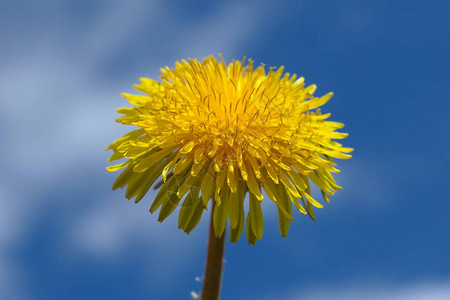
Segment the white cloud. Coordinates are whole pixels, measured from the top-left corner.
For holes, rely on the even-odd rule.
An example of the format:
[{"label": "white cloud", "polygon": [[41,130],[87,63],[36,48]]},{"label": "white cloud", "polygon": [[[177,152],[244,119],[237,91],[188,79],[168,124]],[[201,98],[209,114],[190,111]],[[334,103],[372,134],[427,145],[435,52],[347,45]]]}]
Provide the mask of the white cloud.
[{"label": "white cloud", "polygon": [[[95,24],[81,40],[78,54],[68,53],[63,30],[60,39],[48,39],[38,35],[35,40],[27,40],[17,48],[17,59],[7,61],[1,58],[2,68],[0,72],[0,97],[2,101],[2,121],[9,125],[1,127],[3,156],[7,158],[6,166],[11,172],[0,187],[0,283],[10,277],[9,291],[0,289],[0,294],[16,299],[23,297],[16,293],[28,273],[11,260],[10,253],[20,246],[21,240],[27,238],[27,229],[31,227],[33,218],[49,208],[53,200],[41,196],[70,182],[73,189],[66,193],[76,193],[78,189],[83,189],[92,177],[88,173],[94,168],[102,169],[108,154],[103,151],[104,147],[128,129],[113,122],[116,117],[115,109],[126,103],[118,95],[121,90],[104,79],[96,77],[100,69],[116,51],[131,39],[135,38],[134,32],[148,20],[172,19],[165,3],[161,1],[144,4],[140,1],[127,2],[125,8],[115,1],[103,11]],[[128,245],[136,241],[143,241],[143,248],[152,253],[158,252],[171,258],[171,266],[165,265],[159,279],[161,283],[165,275],[169,281],[171,271],[190,255],[197,255],[195,249],[204,252],[208,217],[202,218],[202,222],[189,239],[194,241],[186,242],[186,237],[177,227],[175,214],[161,225],[148,212],[148,206],[126,203],[122,191],[116,191],[113,198],[109,190],[90,199],[89,209],[73,211],[68,218],[63,220],[61,242],[64,251],[71,249],[72,259],[83,259],[87,256],[107,263],[121,255]],[[172,57],[168,58],[161,47],[160,56],[148,56],[142,66],[173,64],[166,60],[190,57],[201,57],[221,52],[227,57],[233,57],[268,24],[271,7],[254,1],[237,2],[224,4],[209,15],[171,35],[171,47],[178,46]],[[359,169],[367,169],[366,165],[354,168],[353,176],[358,177],[359,194],[363,195],[364,185],[368,186],[380,181],[380,178],[365,178],[366,182],[358,176]],[[263,202],[264,214],[276,222],[277,217],[275,205],[267,199]],[[341,177],[343,186],[349,190],[353,189],[349,179]],[[150,35],[165,34],[164,29],[156,26]],[[181,246],[185,251],[185,257],[173,255]],[[154,70],[142,76],[158,76],[158,70]],[[136,82],[138,78],[129,78],[129,86]],[[154,272],[159,268],[152,265],[148,272]],[[314,297],[323,297],[316,293]]]},{"label": "white cloud", "polygon": [[0,248],[0,294],[2,297],[2,299],[7,299],[22,300],[31,299],[24,288],[26,285],[26,277],[24,272],[22,268],[18,262],[12,261],[12,255],[6,253],[2,253],[2,251]]},{"label": "white cloud", "polygon": [[[93,247],[87,250],[91,253],[104,254],[116,253],[128,241],[130,236],[149,234],[154,235],[154,239],[163,239],[168,226],[162,227],[155,223],[155,218],[150,218],[145,208],[145,215],[137,216],[135,210],[124,211],[121,204],[114,205],[109,201],[99,201],[99,207],[86,215],[76,216],[78,220],[72,223],[73,227],[68,235],[69,239],[75,239],[79,245],[89,245]],[[190,31],[198,35],[202,42],[191,40],[185,40],[179,50],[181,58],[191,55],[201,57],[216,52],[232,53],[238,49],[246,35],[254,33],[258,28],[257,18],[261,17],[262,11],[254,11],[253,17],[243,18],[242,12],[250,9],[250,5],[245,4],[226,5],[215,14],[210,15],[202,24],[193,24],[194,28],[186,28],[185,31]],[[108,100],[95,105],[93,113],[86,115],[91,117],[79,127],[83,129],[96,128],[96,116],[102,115],[102,111],[112,111],[115,107],[108,106]],[[116,128],[112,129],[112,116],[103,114],[104,127],[95,132],[95,136],[111,136],[111,132],[117,132]],[[75,106],[67,116],[69,121],[76,121],[79,112]],[[180,32],[180,36],[172,38],[183,40],[183,33]],[[76,130],[74,126],[68,124],[68,129]],[[137,233],[136,228],[143,228],[142,232]],[[253,25],[247,27],[242,20]],[[98,90],[91,95],[100,94]],[[116,191],[121,197],[123,192]],[[173,228],[177,228],[176,224],[171,224]],[[111,141],[119,136],[109,139]],[[92,131],[88,134],[93,135]]]},{"label": "white cloud", "polygon": [[[238,52],[257,36],[259,32],[263,31],[266,26],[270,25],[270,19],[266,17],[270,12],[269,7],[262,1],[256,3],[252,1],[239,1],[222,6],[216,14],[211,14],[208,18],[197,23],[187,31],[191,34],[181,36],[180,45],[183,45],[180,53],[181,57],[196,57],[200,58],[206,56],[221,53],[225,56],[231,56],[235,53]],[[241,57],[233,57],[237,59],[241,59]],[[191,39],[195,36],[195,40]]]},{"label": "white cloud", "polygon": [[97,66],[101,63],[110,58],[109,56],[119,50],[131,39],[136,37],[132,34],[144,26],[147,20],[156,20],[164,15],[163,6],[163,1],[159,0],[153,1],[144,1],[136,0],[126,1],[116,0],[106,2],[95,21],[95,23],[89,30],[81,43],[87,51],[80,53],[82,57],[89,60],[89,64],[93,64]]},{"label": "white cloud", "polygon": [[[123,197],[123,191],[117,190],[117,197],[110,197],[100,200],[83,214],[73,220],[68,224],[71,231],[68,234],[70,244],[68,248],[74,248],[86,252],[87,255],[94,255],[95,257],[107,260],[112,259],[126,249],[128,245],[138,241],[142,246],[151,250],[161,252],[165,255],[172,255],[168,249],[177,249],[182,246],[187,237],[186,234],[177,228],[177,210],[162,223],[156,222],[158,212],[151,216],[148,211],[150,195],[140,203],[136,205],[131,201],[127,202]],[[197,230],[205,234],[203,239],[207,240],[205,217]],[[192,232],[189,239],[193,239],[197,242],[202,239],[201,235]],[[208,216],[207,211],[204,216]]]},{"label": "white cloud", "polygon": [[6,299],[19,299],[17,300],[28,299],[26,292],[23,288],[26,274],[20,264],[16,260],[11,246],[18,243],[22,240],[26,226],[25,222],[17,221],[24,217],[30,218],[29,212],[25,215],[22,213],[25,205],[24,199],[15,198],[13,193],[4,185],[0,185],[0,284],[0,295]]},{"label": "white cloud", "polygon": [[300,290],[290,293],[290,295],[283,299],[294,300],[300,299],[323,300],[331,299],[336,300],[376,300],[380,299],[389,300],[443,300],[450,299],[450,279],[438,281],[430,281],[424,280],[407,284],[382,284],[377,282],[373,282],[365,284],[357,284],[348,283],[342,287],[342,285],[330,287],[331,286],[320,287],[313,289]]},{"label": "white cloud", "polygon": [[[109,3],[86,33],[67,32],[68,28],[53,24],[58,29],[47,37],[45,31],[33,36],[26,32],[14,32],[16,43],[11,45],[6,56],[1,57],[2,68],[0,72],[0,97],[2,101],[1,122],[8,125],[0,127],[2,138],[2,156],[6,158],[4,166],[11,171],[2,178],[0,189],[0,280],[11,278],[20,286],[23,282],[16,276],[19,265],[12,260],[9,254],[22,245],[24,240],[28,238],[34,223],[56,200],[66,211],[72,204],[61,204],[68,199],[52,199],[46,196],[50,191],[69,186],[68,194],[77,193],[93,179],[91,173],[94,168],[104,168],[108,154],[103,151],[104,147],[129,129],[114,123],[116,116],[115,109],[126,102],[119,97],[120,89],[97,75],[110,57],[131,39],[137,38],[134,34],[147,20],[160,20],[166,18],[174,22],[166,3],[162,1],[151,2],[137,1],[127,2],[126,6],[121,6],[122,0]],[[89,209],[72,211],[60,226],[64,229],[61,236],[61,247],[74,246],[73,258],[80,253],[107,261],[120,254],[127,244],[138,239],[147,241],[147,249],[171,255],[171,251],[185,245],[186,236],[176,226],[176,217],[172,217],[163,224],[156,223],[156,216],[149,216],[148,209],[125,202],[122,192],[116,191],[117,199],[110,199],[110,190],[91,199]],[[200,57],[221,52],[232,57],[246,41],[265,25],[260,21],[268,11],[253,7],[253,2],[235,2],[221,5],[199,23],[195,22],[166,38],[177,41],[176,59],[188,57]],[[147,57],[142,65],[166,64],[165,51],[162,47],[160,56]],[[16,299],[21,297],[11,283],[9,291],[0,290],[1,295],[14,295],[10,297]],[[205,248],[206,243],[187,243],[184,248],[194,254],[193,247]],[[71,50],[65,43],[72,37],[80,39],[77,48]],[[204,217],[197,231],[206,238],[206,222]],[[164,28],[155,27],[148,35],[164,35]],[[186,31],[190,32],[199,39],[187,39]],[[203,238],[191,234],[189,238],[200,242]],[[139,78],[129,78],[129,86],[136,82]],[[151,74],[141,75],[158,77],[158,69]],[[26,279],[27,272],[26,267],[21,273]],[[22,40],[17,38],[21,34],[28,38]],[[61,12],[62,7],[58,7],[58,14],[71,12]]]},{"label": "white cloud", "polygon": [[[385,200],[387,197],[390,183],[388,177],[383,177],[383,173],[380,173],[379,169],[380,161],[371,162],[359,157],[355,153],[355,157],[350,160],[342,160],[338,161],[338,169],[343,171],[335,176],[336,181],[343,189],[336,192],[336,195],[331,197],[331,201],[336,197],[339,202],[336,208],[348,209],[350,206],[359,210],[364,210],[385,209],[389,208],[389,203]],[[384,164],[388,163],[384,160]]]}]

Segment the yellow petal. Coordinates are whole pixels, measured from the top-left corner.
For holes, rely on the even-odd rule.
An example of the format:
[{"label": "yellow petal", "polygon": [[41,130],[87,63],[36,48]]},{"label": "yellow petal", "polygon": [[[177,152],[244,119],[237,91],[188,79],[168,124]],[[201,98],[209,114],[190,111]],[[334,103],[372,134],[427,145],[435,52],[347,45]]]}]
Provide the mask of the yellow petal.
[{"label": "yellow petal", "polygon": [[[254,173],[251,171],[249,173],[248,171],[248,176],[247,185],[250,192],[251,193],[255,195],[257,199],[261,201],[264,198],[262,194],[261,193],[259,183],[255,177]],[[247,169],[249,170],[253,170],[252,169],[248,163],[246,162],[245,162]]]},{"label": "yellow petal", "polygon": [[163,149],[148,156],[144,158],[138,163],[136,165],[134,168],[134,171],[139,173],[144,171],[153,166],[157,163],[159,162],[171,153],[174,149],[175,148],[166,148],[168,149]]},{"label": "yellow petal", "polygon": [[178,160],[178,161],[174,166],[172,171],[174,174],[178,174],[182,172],[188,167],[192,164],[192,157],[188,155],[186,155]]},{"label": "yellow petal", "polygon": [[236,176],[233,169],[230,172],[230,168],[228,168],[227,173],[227,183],[229,187],[231,192],[234,193],[237,191],[237,181]]},{"label": "yellow petal", "polygon": [[117,165],[109,166],[105,169],[108,171],[116,171],[123,168],[128,165],[129,161],[125,162]]}]

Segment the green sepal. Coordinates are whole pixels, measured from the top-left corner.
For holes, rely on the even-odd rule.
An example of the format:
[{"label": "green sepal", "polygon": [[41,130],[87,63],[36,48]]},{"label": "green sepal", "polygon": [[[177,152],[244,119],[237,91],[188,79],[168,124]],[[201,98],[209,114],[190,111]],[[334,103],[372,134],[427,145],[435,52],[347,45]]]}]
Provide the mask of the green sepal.
[{"label": "green sepal", "polygon": [[165,158],[173,154],[176,154],[177,152],[172,153],[173,150],[175,150],[175,147],[171,147],[162,149],[156,147],[150,151],[139,160],[134,167],[134,172],[139,173],[144,172],[149,169],[153,168],[154,166],[158,164]]},{"label": "green sepal", "polygon": [[290,196],[291,200],[296,207],[299,211],[299,212],[303,214],[307,214],[307,212],[302,206],[298,200],[299,199],[294,197],[294,196]]},{"label": "green sepal", "polygon": [[115,151],[108,159],[109,163],[110,162],[122,159],[123,157],[124,159],[123,153],[122,153]]},{"label": "green sepal", "polygon": [[155,168],[151,168],[149,171],[145,172],[146,180],[141,186],[136,193],[135,203],[137,203],[143,198],[155,181],[159,178],[162,171],[165,167],[168,164],[172,161],[175,156],[175,154],[173,154],[169,156]]},{"label": "green sepal", "polygon": [[262,212],[261,203],[254,195],[255,194],[250,193],[249,196],[249,219],[251,223],[251,228],[257,240],[262,239],[263,233],[263,216]]},{"label": "green sepal", "polygon": [[239,215],[239,196],[238,192],[234,192],[236,193],[230,193],[229,196],[228,202],[230,203],[229,206],[228,215],[230,223],[230,228],[234,228],[237,226]]},{"label": "green sepal", "polygon": [[124,170],[122,172],[117,178],[113,184],[112,189],[115,190],[115,189],[124,187],[133,175],[134,174],[133,170],[133,166],[135,165],[130,165]]},{"label": "green sepal", "polygon": [[328,203],[330,202],[328,195],[323,191],[321,189],[321,193],[325,201]]},{"label": "green sepal", "polygon": [[323,181],[320,180],[319,176],[321,177],[320,175],[316,174],[315,170],[308,175],[308,177],[315,185],[321,189],[321,191],[331,194],[334,192],[327,186],[328,184],[328,182],[323,178],[322,177]]},{"label": "green sepal", "polygon": [[285,188],[283,184],[279,184],[277,185],[269,178],[268,178],[263,187],[270,199],[276,203],[278,208],[288,220],[295,220],[292,216],[292,212],[288,212],[288,208],[285,203],[288,202],[284,198],[288,197],[285,193],[280,192],[285,190]]},{"label": "green sepal", "polygon": [[130,179],[128,182],[128,186],[126,192],[125,197],[129,200],[135,196],[137,194],[138,190],[142,185],[146,179],[145,173],[135,173]]},{"label": "green sepal", "polygon": [[[244,191],[245,186],[242,184],[241,188],[238,187],[237,194],[238,192],[239,196],[237,199],[237,222],[234,228],[231,225],[231,218],[230,221],[230,242],[232,243],[236,243],[240,238],[242,234],[245,223],[244,201],[245,195],[245,189]],[[230,209],[230,214],[231,212],[231,207]]]},{"label": "green sepal", "polygon": [[175,190],[168,190],[168,195],[167,200],[162,206],[158,217],[158,221],[161,222],[165,220],[176,208],[181,200],[182,199],[177,196],[176,192],[178,188],[173,189]]},{"label": "green sepal", "polygon": [[[130,199],[137,195],[139,191],[146,188],[145,184],[143,184],[147,182],[148,177],[153,177],[158,168],[154,166],[163,164],[163,161],[155,161],[152,167],[142,172],[138,173],[134,171],[135,168],[142,160],[147,158],[151,155],[151,151],[143,157],[140,161],[133,165],[133,171],[134,173],[128,182],[128,187],[125,195],[127,199]],[[173,153],[166,158],[166,161],[170,161],[174,157]],[[161,172],[159,172],[158,176],[153,180],[156,180]],[[146,189],[148,190],[153,182],[151,182],[150,186]]]},{"label": "green sepal", "polygon": [[302,198],[301,197],[302,201],[302,202],[304,206],[305,207],[308,214],[308,215],[312,220],[317,221],[314,215],[313,207],[312,206],[308,201],[306,201]]},{"label": "green sepal", "polygon": [[159,174],[147,174],[146,179],[146,180],[137,191],[135,195],[136,196],[135,201],[135,203],[138,203],[146,194],[154,182],[159,176],[157,175]]},{"label": "green sepal", "polygon": [[[314,215],[313,207],[311,203],[302,197],[302,202],[308,214],[312,220],[317,221]],[[306,193],[310,194],[311,193],[309,180],[308,179],[306,176],[303,176],[303,178],[307,186],[306,191]]]},{"label": "green sepal", "polygon": [[280,209],[282,205],[284,209],[285,210],[290,214],[292,214],[292,204],[291,200],[292,194],[291,196],[287,190],[283,187],[284,188],[281,188],[279,192],[282,196],[279,205],[277,205],[278,209],[279,221],[279,229],[282,236],[282,237],[286,237],[288,233],[290,225],[291,220],[285,216],[285,213]]},{"label": "green sepal", "polygon": [[232,243],[236,243],[240,238],[242,234],[245,222],[245,217],[244,208],[242,204],[239,210],[239,211],[237,223],[235,228],[230,228],[230,242]]},{"label": "green sepal", "polygon": [[202,179],[201,186],[200,185],[201,191],[201,196],[203,203],[204,208],[207,209],[207,207],[208,203],[212,196],[214,192],[215,186],[215,177],[211,174],[214,174],[214,172],[212,164],[209,168],[204,168],[209,171],[207,171]]},{"label": "green sepal", "polygon": [[186,197],[183,202],[182,206],[180,210],[178,221],[178,228],[182,229],[185,231],[196,209],[198,203],[197,202],[202,200],[199,197],[199,190],[197,189],[191,189],[191,190]]},{"label": "green sepal", "polygon": [[161,222],[165,220],[175,209],[178,205],[181,199],[177,194],[180,187],[181,187],[188,176],[189,172],[183,172],[172,177],[174,179],[168,188],[167,191],[166,201],[162,205],[158,218],[158,221]]},{"label": "green sepal", "polygon": [[218,238],[221,237],[226,227],[228,212],[230,203],[229,198],[229,189],[228,185],[224,184],[222,189],[221,190],[219,195],[220,199],[223,199],[220,204],[216,203],[215,206],[213,218],[213,223],[216,237]]},{"label": "green sepal", "polygon": [[255,235],[251,227],[250,216],[250,211],[247,215],[246,224],[246,232],[247,238],[249,245],[255,245],[255,244],[257,240]]},{"label": "green sepal", "polygon": [[107,150],[111,149],[115,150],[124,142],[128,140],[134,139],[140,136],[145,133],[145,130],[143,129],[137,129],[126,134],[112,143],[112,144],[105,148],[105,150]]},{"label": "green sepal", "polygon": [[188,224],[184,230],[188,235],[198,224],[202,216],[203,212],[205,209],[202,202],[199,198],[196,204],[196,207]]},{"label": "green sepal", "polygon": [[150,208],[150,213],[154,213],[157,209],[169,199],[169,196],[176,197],[178,200],[177,191],[180,185],[183,183],[186,176],[186,172],[182,174],[174,175],[172,176],[163,184],[155,198]]},{"label": "green sepal", "polygon": [[188,233],[186,230],[196,210],[198,205],[203,204],[202,200],[199,196],[200,192],[200,188],[201,182],[206,172],[208,164],[205,165],[194,178],[190,172],[188,176],[195,179],[194,183],[190,189],[188,194],[185,198],[182,206],[180,210],[178,221],[178,227]]}]

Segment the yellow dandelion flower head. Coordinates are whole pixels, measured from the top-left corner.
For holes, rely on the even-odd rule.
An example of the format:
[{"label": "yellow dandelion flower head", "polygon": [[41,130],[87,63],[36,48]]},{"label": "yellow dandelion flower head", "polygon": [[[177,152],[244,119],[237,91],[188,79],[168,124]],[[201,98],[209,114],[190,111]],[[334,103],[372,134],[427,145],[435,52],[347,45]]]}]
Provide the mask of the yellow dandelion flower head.
[{"label": "yellow dandelion flower head", "polygon": [[[213,221],[216,237],[221,236],[229,220],[231,242],[237,242],[241,235],[245,224],[248,241],[251,245],[263,236],[263,220],[261,202],[265,195],[275,203],[279,214],[279,227],[283,237],[287,235],[292,215],[292,204],[303,214],[307,214],[314,220],[313,207],[322,208],[321,204],[312,197],[310,185],[315,184],[321,191],[325,200],[341,187],[337,185],[331,173],[339,172],[335,167],[334,158],[347,159],[353,149],[344,147],[333,139],[344,139],[348,134],[336,132],[343,124],[326,120],[331,114],[322,114],[319,108],[331,98],[332,92],[320,97],[313,96],[316,85],[305,86],[304,79],[283,72],[283,67],[265,70],[264,65],[254,68],[253,60],[234,61],[227,65],[221,55],[219,60],[209,56],[202,61],[191,59],[176,63],[174,68],[164,67],[159,81],[141,77],[141,84],[134,87],[145,95],[121,94],[134,106],[117,110],[124,115],[116,121],[139,128],[123,136],[108,147],[114,151],[109,161],[125,159],[123,163],[108,167],[109,171],[123,170],[113,185],[114,189],[127,186],[126,197],[139,202],[160,177],[162,182],[156,184],[159,190],[150,208],[151,214],[161,207],[158,220],[163,221],[181,204],[178,221],[179,228],[189,233],[198,223],[210,200],[215,202]],[[248,212],[244,211],[244,202],[248,193]]]}]

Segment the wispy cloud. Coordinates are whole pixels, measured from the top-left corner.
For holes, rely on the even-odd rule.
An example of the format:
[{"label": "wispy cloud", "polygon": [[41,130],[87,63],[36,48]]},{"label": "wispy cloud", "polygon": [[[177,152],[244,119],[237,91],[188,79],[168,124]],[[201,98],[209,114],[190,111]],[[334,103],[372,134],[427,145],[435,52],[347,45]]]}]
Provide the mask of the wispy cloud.
[{"label": "wispy cloud", "polygon": [[[0,279],[9,278],[19,284],[18,276],[11,276],[11,270],[18,274],[19,267],[10,256],[29,236],[28,230],[36,218],[57,201],[63,207],[62,214],[74,204],[63,203],[66,199],[54,199],[48,193],[62,189],[69,195],[80,193],[93,180],[104,181],[105,177],[97,178],[97,172],[104,169],[107,155],[102,149],[127,129],[116,125],[113,121],[116,117],[115,108],[126,103],[117,95],[120,91],[99,75],[106,64],[111,61],[123,45],[136,37],[135,32],[151,20],[170,19],[175,27],[177,20],[169,17],[171,13],[167,3],[162,1],[132,1],[123,6],[123,1],[113,1],[96,13],[90,29],[77,32],[76,24],[60,26],[61,17],[51,27],[59,30],[30,35],[26,26],[17,26],[17,31],[8,34],[16,36],[23,35],[23,39],[14,38],[14,43],[7,55],[0,58],[2,65],[0,72],[0,96],[2,100],[1,123],[2,144],[2,155],[6,160],[3,165],[9,172],[3,173],[0,189],[0,262],[1,268]],[[108,186],[108,191],[93,193],[92,199],[83,200],[90,205],[87,210],[72,210],[62,222],[61,247],[73,249],[74,260],[86,255],[107,261],[121,253],[129,243],[139,239],[167,240],[159,249],[156,243],[148,243],[147,248],[170,255],[170,249],[176,249],[186,237],[180,231],[180,237],[168,238],[176,229],[176,217],[163,226],[148,216],[147,208],[139,207],[140,214],[135,206],[125,202],[119,190],[113,198]],[[200,57],[221,52],[230,56],[235,55],[247,41],[265,26],[261,20],[268,11],[261,8],[253,9],[254,2],[222,3],[200,22],[193,22],[178,32],[172,32],[170,36],[165,36],[164,28],[153,27],[146,31],[145,38],[166,39],[173,41],[164,46],[175,47],[174,57],[167,57],[163,46],[159,49],[160,55],[146,57],[142,64],[148,66],[156,64],[162,66],[171,60],[189,57]],[[54,14],[70,14],[71,7],[56,6]],[[1,287],[0,293],[4,295],[15,291],[11,283],[8,291]],[[127,78],[130,87],[138,78]],[[157,70],[152,70],[147,76],[158,76]],[[197,39],[188,38],[185,31],[195,35]],[[27,271],[25,265],[22,274],[26,279]],[[78,39],[78,46],[72,39]]]},{"label": "wispy cloud", "polygon": [[387,300],[445,300],[450,298],[450,280],[432,281],[423,280],[416,282],[412,282],[408,284],[400,284],[372,282],[365,284],[357,284],[348,283],[344,285],[334,286],[333,287],[327,286],[314,289],[299,290],[289,293],[291,294],[283,299],[291,300],[303,299],[320,300],[330,299],[339,300],[361,300],[359,299],[372,300],[384,299]]},{"label": "wispy cloud", "polygon": [[[198,36],[198,40],[185,39],[183,32],[171,38],[182,40],[179,57],[195,56],[200,57],[216,52],[224,51],[231,55],[238,50],[244,38],[258,31],[258,19],[264,11],[254,11],[253,17],[244,18],[241,14],[250,9],[249,3],[245,3],[224,5],[200,24],[194,23],[192,27],[184,30]],[[135,212],[125,215],[121,205],[113,205],[108,201],[102,201],[97,210],[90,212],[89,216],[79,215],[80,220],[73,223],[76,228],[80,228],[80,224],[85,224],[85,228],[90,230],[71,230],[77,234],[73,239],[84,245],[91,243],[96,244],[95,251],[104,251],[109,252],[120,247],[125,244],[128,238],[136,234],[133,228],[142,227],[142,223],[148,221],[146,215],[141,218],[134,216]],[[105,111],[114,109],[105,101],[105,106],[99,105],[93,116],[92,123],[82,129],[95,128],[95,115],[102,115],[101,108]],[[164,234],[159,226],[155,225],[145,226],[145,230],[152,232],[152,227],[155,227],[154,233],[159,233],[157,238],[164,238]],[[118,132],[111,129],[112,125],[104,128],[104,136],[111,136],[106,132]],[[104,121],[111,125],[112,116],[107,115],[109,119]],[[168,12],[161,11],[158,18],[164,18],[163,14]],[[124,219],[128,225],[122,228]],[[252,23],[247,26],[240,20],[245,20],[245,23]],[[102,135],[102,132],[97,132],[96,135]],[[103,248],[100,244],[109,246]],[[72,120],[76,121],[76,115]],[[95,159],[102,160],[97,156]],[[83,238],[87,240],[81,242]]]}]

